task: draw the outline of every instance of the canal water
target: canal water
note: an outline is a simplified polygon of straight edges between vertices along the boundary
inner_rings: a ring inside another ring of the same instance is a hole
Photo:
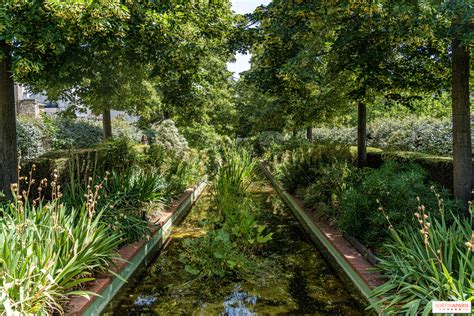
[[[211,195],[207,192],[201,197],[183,223],[173,231],[171,243],[152,264],[142,270],[116,297],[109,305],[103,315],[296,315],[366,315],[364,308],[365,303],[351,285],[340,280],[307,237],[273,190],[266,182],[255,184],[254,193],[265,211],[260,214],[260,221],[264,222],[273,234],[273,239],[254,257],[255,271],[242,279],[217,281],[208,281],[194,278],[186,272],[178,256],[183,250],[183,241],[188,238],[198,238],[206,234],[206,218],[212,216]]]

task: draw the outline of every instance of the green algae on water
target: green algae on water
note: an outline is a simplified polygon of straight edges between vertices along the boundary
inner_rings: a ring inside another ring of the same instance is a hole
[[[300,228],[266,182],[253,187],[253,192],[262,205],[263,213],[258,215],[273,233],[273,239],[252,257],[253,270],[237,279],[214,280],[196,279],[186,272],[178,258],[183,249],[183,241],[187,238],[199,238],[205,235],[209,226],[206,221],[212,216],[209,194],[205,194],[197,203],[181,226],[174,230],[171,243],[150,266],[144,269],[136,279],[130,282],[110,304],[104,314],[109,315],[281,315],[299,314],[320,315],[367,315],[360,297],[352,292],[353,287],[341,282]]]

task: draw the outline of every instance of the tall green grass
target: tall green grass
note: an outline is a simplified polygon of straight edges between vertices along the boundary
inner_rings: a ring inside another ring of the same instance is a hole
[[[154,203],[154,205],[163,205],[166,201],[165,197],[168,184],[164,178],[156,168],[152,167],[147,168],[136,165],[113,171],[107,174],[102,177],[95,175],[89,177],[87,173],[79,173],[75,171],[75,167],[70,169],[70,181],[64,191],[62,200],[65,205],[78,208],[89,200],[88,191],[97,185],[101,186],[100,197],[96,202],[95,208],[103,213],[101,220],[109,226],[110,230],[116,232],[121,236],[122,244],[132,243],[145,237],[149,234],[148,222],[144,218],[145,203]]]
[[[387,246],[388,256],[383,258],[377,267],[386,279],[386,282],[373,290],[372,295],[375,301],[370,307],[379,307],[385,314],[426,315],[431,314],[433,300],[446,301],[474,301],[474,247],[473,218],[460,218],[453,216],[454,222],[448,226],[443,216],[440,220],[428,216],[421,206],[420,213],[415,213],[420,224],[420,229],[404,228],[397,230],[391,229],[392,240]]]
[[[63,311],[61,305],[68,296],[73,294],[86,296],[92,294],[81,290],[81,285],[94,279],[94,273],[107,271],[113,264],[113,259],[118,257],[116,249],[120,240],[119,235],[110,232],[107,226],[101,222],[102,213],[98,213],[93,218],[89,216],[89,211],[85,205],[79,209],[68,209],[59,203],[59,199],[48,203],[34,206],[27,202],[23,205],[18,201],[0,209],[0,313],[10,315],[45,315]]]
[[[228,149],[225,155],[226,163],[221,167],[216,175],[213,188],[214,188],[215,202],[221,212],[221,214],[225,222],[226,213],[227,213],[240,205],[237,200],[245,201],[244,197],[247,196],[247,190],[253,180],[256,163],[248,152],[244,149]]]

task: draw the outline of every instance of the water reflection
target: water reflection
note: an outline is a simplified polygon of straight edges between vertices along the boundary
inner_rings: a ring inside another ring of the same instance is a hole
[[[134,301],[134,305],[138,307],[145,307],[153,305],[157,300],[157,298],[153,296],[145,295],[141,295]]]
[[[256,313],[252,311],[254,307],[257,303],[257,296],[250,295],[244,291],[240,290],[241,286],[237,285],[231,295],[225,299],[223,303],[224,307],[224,312],[220,314],[221,316],[225,315],[232,316],[236,316],[240,315],[244,316],[251,315],[256,315]]]

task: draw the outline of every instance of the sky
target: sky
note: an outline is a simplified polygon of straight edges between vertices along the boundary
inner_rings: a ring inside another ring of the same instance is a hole
[[[254,12],[255,8],[261,5],[265,5],[271,2],[271,0],[232,0],[232,7],[235,12],[241,14]],[[249,54],[245,55],[240,54],[236,54],[236,63],[228,63],[227,67],[230,71],[234,72],[234,77],[239,77],[238,74],[249,69],[250,67],[250,60],[251,56]]]

